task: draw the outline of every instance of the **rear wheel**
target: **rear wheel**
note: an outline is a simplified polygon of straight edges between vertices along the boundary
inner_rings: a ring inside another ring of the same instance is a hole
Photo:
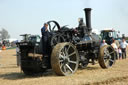
[[[103,68],[108,68],[112,66],[115,62],[116,57],[114,49],[109,45],[107,45],[102,47],[101,46],[98,60],[99,61],[99,65]]]
[[[54,48],[52,52],[51,59],[51,64],[52,68],[55,72],[57,75],[65,76],[70,75],[74,73],[75,73],[78,68],[79,62],[79,58],[78,53],[74,45],[70,43],[60,43],[58,44],[54,47]]]

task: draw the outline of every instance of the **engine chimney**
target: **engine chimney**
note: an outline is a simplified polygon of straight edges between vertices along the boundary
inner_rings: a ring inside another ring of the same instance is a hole
[[[90,34],[91,30],[92,32],[91,23],[91,10],[93,9],[89,8],[86,8],[84,9],[85,13],[86,20],[84,21],[86,21],[86,25]]]

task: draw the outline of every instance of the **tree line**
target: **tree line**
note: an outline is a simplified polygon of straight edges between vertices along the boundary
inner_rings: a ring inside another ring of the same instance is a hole
[[[9,33],[8,32],[5,28],[2,28],[2,30],[0,30],[0,40],[9,39],[10,37]]]

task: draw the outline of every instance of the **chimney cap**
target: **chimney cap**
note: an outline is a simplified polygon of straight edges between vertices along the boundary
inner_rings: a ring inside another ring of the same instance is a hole
[[[84,10],[88,10],[89,11],[93,9],[89,8],[84,8]]]

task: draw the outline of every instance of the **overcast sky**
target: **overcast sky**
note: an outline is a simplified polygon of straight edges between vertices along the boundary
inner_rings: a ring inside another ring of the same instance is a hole
[[[50,20],[54,20],[58,21],[61,26],[66,25],[70,25],[70,27],[77,27],[78,23],[78,18],[81,17],[85,17],[83,9],[87,7],[91,7],[93,9],[92,12],[92,28],[100,30],[106,28],[115,28],[116,30],[120,30],[121,33],[126,33],[124,34],[128,35],[128,0],[0,0],[0,28],[4,28],[9,31],[9,33],[11,36],[11,38],[15,38],[19,39],[20,38],[19,35],[22,34],[26,33],[33,34],[37,34],[41,35],[40,30],[44,22],[46,22]]]

